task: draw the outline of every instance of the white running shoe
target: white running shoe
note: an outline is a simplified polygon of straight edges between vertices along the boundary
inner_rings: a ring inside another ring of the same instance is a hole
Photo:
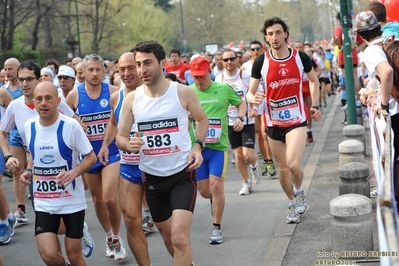
[[[296,193],[295,192],[295,196],[296,202],[295,207],[298,213],[301,214],[305,213],[309,208],[309,206],[304,192],[303,190]]]
[[[372,198],[376,198],[378,195],[378,187],[375,187],[370,193],[370,197]]]
[[[155,231],[155,225],[151,217],[147,216],[145,216],[142,221],[142,228],[145,233],[147,233]]]
[[[82,245],[82,253],[86,258],[91,256],[95,246],[94,241],[90,234],[88,230],[88,227],[85,221],[84,224],[83,230]]]
[[[215,226],[213,226],[210,228],[211,234],[209,241],[210,244],[219,244],[223,243],[223,238],[221,233],[221,229]]]
[[[107,237],[106,240],[106,250],[105,255],[109,258],[114,258],[114,244],[112,238],[113,237]]]
[[[252,183],[248,178],[248,180],[243,182],[242,184],[242,188],[239,192],[240,195],[248,195],[252,190]]]
[[[114,260],[119,261],[120,261],[126,258],[128,254],[124,245],[123,242],[122,238],[115,238],[114,240],[113,238],[114,250]]]
[[[14,215],[17,220],[19,224],[24,224],[29,222],[27,221],[29,221],[27,216],[25,212],[23,212],[21,208],[19,208],[15,211]]]
[[[251,167],[252,179],[255,184],[259,184],[262,180],[262,173],[260,169],[259,170],[259,165],[257,161],[255,167]]]
[[[286,218],[286,222],[289,224],[295,223],[299,223],[300,221],[300,216],[296,210],[295,205],[290,205],[288,209],[288,213]]]

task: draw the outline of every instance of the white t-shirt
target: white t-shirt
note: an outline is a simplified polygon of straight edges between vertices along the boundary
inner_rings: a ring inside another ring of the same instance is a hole
[[[251,78],[253,64],[250,59],[249,61],[245,62],[243,65],[244,72],[250,73],[249,74]],[[261,101],[263,102],[258,106],[258,115],[262,115],[265,110],[265,101]],[[264,89],[264,83],[262,79],[260,80],[260,84],[257,91],[260,92],[265,92]]]
[[[373,78],[378,75],[376,68],[380,63],[384,61],[387,62],[387,58],[384,52],[382,47],[378,43],[382,41],[382,38],[381,38],[374,41],[364,50],[363,55],[364,62],[368,70],[369,75]],[[397,114],[399,111],[399,103],[391,96],[390,95],[389,102],[389,113],[391,116]],[[377,81],[378,83],[378,89],[381,93],[381,83]]]
[[[26,105],[25,100],[25,95],[10,102],[6,110],[2,119],[1,127],[1,131],[10,132],[15,126],[21,136],[21,137],[25,144],[26,144],[25,140],[25,136],[24,125],[27,120],[39,116],[35,108],[32,109]],[[62,99],[58,107],[59,112],[69,117],[73,117],[74,113],[72,109],[65,103]]]
[[[215,66],[212,71],[214,73],[215,77],[216,77],[221,74],[224,73],[225,69],[224,67],[222,70],[218,70],[217,66]]]
[[[29,119],[24,125],[24,129],[27,147],[31,154],[33,159],[33,178],[32,182],[35,211],[40,211],[52,214],[66,214],[78,212],[87,208],[83,181],[81,176],[76,177],[67,187],[61,187],[57,185],[56,176],[61,172],[71,170],[79,164],[79,154],[85,155],[91,152],[93,149],[87,138],[85,133],[79,123],[74,119],[60,114],[55,123],[49,126],[42,126],[39,121],[39,116]]]
[[[244,125],[255,124],[255,118],[248,117],[248,114],[251,110],[250,106],[247,102],[245,96],[248,90],[249,82],[250,78],[250,74],[244,71],[237,69],[236,73],[232,76],[227,76],[225,72],[216,77],[215,81],[221,83],[226,83],[234,89],[237,94],[245,103],[247,107],[247,111],[243,123]],[[234,121],[238,115],[238,109],[236,106],[229,104],[228,111],[228,118],[230,126],[234,125]]]

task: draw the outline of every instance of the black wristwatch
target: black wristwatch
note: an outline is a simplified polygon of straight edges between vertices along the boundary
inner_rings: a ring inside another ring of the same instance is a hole
[[[319,106],[313,106],[311,107],[317,110],[319,110]]]
[[[14,156],[10,154],[5,156],[4,157],[4,162],[7,163],[8,159],[9,159]]]
[[[24,169],[23,173],[28,172],[29,172],[32,178],[33,175],[33,170],[29,168],[25,168],[27,169]]]
[[[380,104],[382,108],[383,109],[387,111],[388,113],[389,109],[389,104],[387,105],[382,104],[382,101],[381,104]]]
[[[201,149],[201,151],[204,150],[205,146],[205,145],[204,141],[203,141],[199,139],[198,138],[195,142],[195,144],[199,144],[199,145]]]
[[[242,116],[237,116],[237,118],[241,120],[243,123],[244,121],[244,117]]]

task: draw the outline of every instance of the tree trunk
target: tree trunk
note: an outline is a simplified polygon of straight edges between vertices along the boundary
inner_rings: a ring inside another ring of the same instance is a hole
[[[95,9],[94,19],[92,23],[93,30],[92,49],[92,53],[97,54],[98,54],[99,48],[98,40],[99,30],[99,12],[101,2],[97,0],[95,2],[94,10]]]
[[[40,0],[37,0],[36,3],[36,18],[34,26],[32,33],[32,38],[33,36],[31,50],[36,50],[36,49],[38,42],[38,35],[41,18],[42,18],[40,4]]]
[[[14,35],[14,18],[15,14],[14,10],[15,6],[15,1],[10,1],[8,7],[9,5],[9,11],[8,22],[9,20],[8,29],[8,35],[7,44],[5,48],[5,50],[11,50],[13,49]]]
[[[7,44],[6,32],[7,26],[7,15],[8,11],[7,7],[8,3],[8,0],[3,1],[5,2],[0,3],[0,10],[2,19],[1,20],[0,32],[1,46],[1,50],[4,51],[6,50]]]
[[[46,48],[50,48],[53,47],[53,43],[52,34],[45,34],[45,46]],[[51,33],[51,17],[47,14],[44,19],[45,19],[45,32]]]

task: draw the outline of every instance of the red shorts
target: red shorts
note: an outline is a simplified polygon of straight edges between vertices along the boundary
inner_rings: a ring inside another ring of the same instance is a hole
[[[307,97],[311,97],[309,82],[309,80],[306,80],[302,82],[302,93],[304,98]],[[308,121],[309,119],[309,113],[308,108],[305,108],[305,111],[306,115]]]
[[[310,91],[309,81],[307,80],[306,80],[302,82],[302,93],[304,97],[311,96]]]
[[[358,54],[356,50],[356,49],[353,48],[352,51],[352,58],[353,66],[356,67],[357,67],[358,63]],[[339,53],[338,62],[338,63],[340,67],[341,68],[345,68],[343,67],[344,65],[344,53],[342,49]]]

